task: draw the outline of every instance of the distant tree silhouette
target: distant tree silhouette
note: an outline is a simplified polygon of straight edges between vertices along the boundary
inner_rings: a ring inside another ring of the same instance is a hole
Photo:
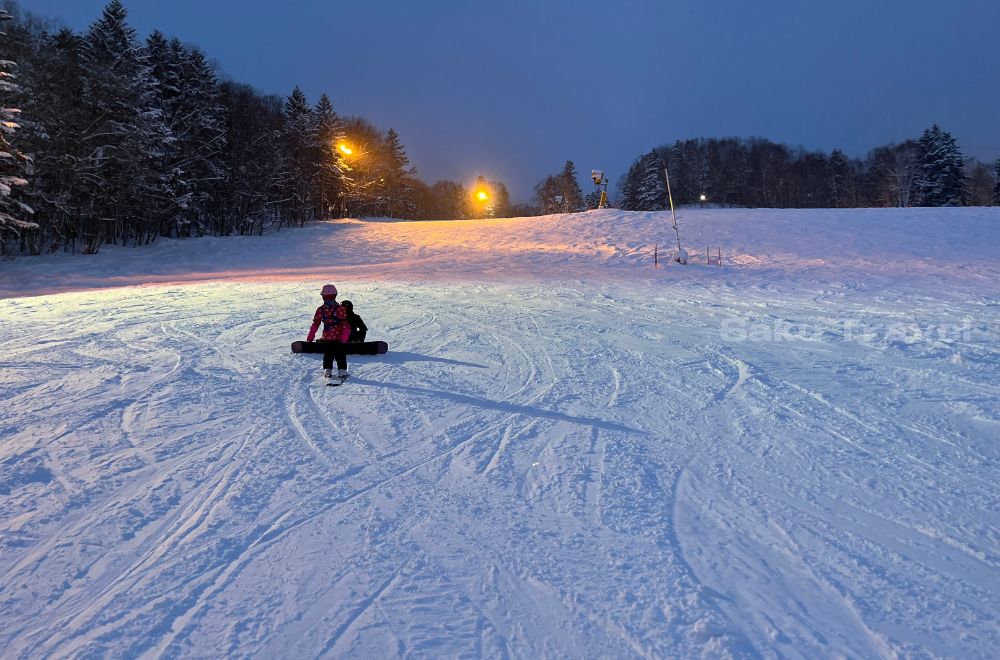
[[[953,137],[948,132],[941,130],[936,124],[926,130],[917,142],[917,175],[913,184],[913,197],[917,206],[957,206],[966,204],[967,192],[967,180],[964,171],[964,159]]]

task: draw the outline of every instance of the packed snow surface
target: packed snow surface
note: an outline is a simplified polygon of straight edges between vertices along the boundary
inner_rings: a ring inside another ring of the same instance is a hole
[[[49,256],[0,262],[0,656],[7,657],[653,657],[995,657],[1000,637],[1000,217],[998,209],[810,211],[695,210],[681,212],[681,237],[692,258],[687,267],[669,262],[676,243],[668,214],[609,211],[511,220],[448,222],[339,221],[264,237],[162,241],[142,249],[108,247],[95,256]],[[340,389],[322,385],[319,355],[291,355],[288,343],[303,338],[325,281],[335,282],[390,353],[350,359],[351,379]],[[706,265],[704,247],[721,248],[723,267]]]

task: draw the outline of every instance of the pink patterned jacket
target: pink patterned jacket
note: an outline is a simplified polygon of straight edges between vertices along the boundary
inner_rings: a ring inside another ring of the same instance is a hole
[[[307,341],[314,341],[319,325],[323,323],[322,341],[331,341],[346,343],[350,336],[351,327],[347,320],[347,309],[335,302],[331,304],[325,303],[318,308],[314,315],[312,325],[308,334]]]

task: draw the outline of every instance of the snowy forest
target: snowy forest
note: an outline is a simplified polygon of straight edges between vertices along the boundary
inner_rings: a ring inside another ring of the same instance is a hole
[[[530,204],[513,204],[504,183],[480,177],[470,185],[444,179],[429,186],[418,178],[398,132],[379,128],[362,117],[341,117],[326,93],[313,102],[296,86],[285,99],[222,77],[205,52],[155,31],[141,42],[120,0],[112,0],[85,32],[79,33],[24,11],[12,0],[5,0],[0,53],[0,254],[95,253],[105,244],[144,245],[162,237],[259,234],[320,219],[342,217],[388,217],[423,220],[523,216],[595,209],[599,193],[583,194],[574,162],[539,182]],[[918,139],[874,149],[865,160],[851,159],[837,149],[829,155],[755,138],[691,139],[657,147],[639,157],[619,180],[613,204],[627,210],[661,210],[668,206],[663,166],[670,167],[674,203],[746,207],[813,208],[992,205],[1000,203],[1000,160],[993,167],[963,156],[951,134],[934,125]]]
[[[361,117],[340,117],[326,93],[312,104],[297,86],[284,100],[235,81],[222,80],[206,53],[156,31],[141,43],[120,0],[110,0],[102,14],[82,35],[22,10],[15,2],[5,2],[4,34],[0,42],[0,90],[4,115],[0,149],[0,248],[4,254],[38,254],[58,250],[93,254],[104,244],[143,245],[162,237],[257,234],[328,217],[352,216],[447,219],[506,215],[511,204],[503,182],[478,180],[492,191],[488,203],[477,203],[463,184],[442,180],[429,187],[417,178],[398,132],[379,128]]]
[[[765,139],[691,139],[660,146],[637,158],[618,184],[618,202],[621,209],[648,211],[668,208],[667,189],[663,169],[668,166],[674,203],[767,208],[826,208],[948,206],[991,206],[1000,204],[1000,159],[992,168],[978,160],[964,158],[954,138],[936,124],[924,131],[920,138],[873,149],[865,160],[848,158],[840,149],[828,154],[774,143]]]

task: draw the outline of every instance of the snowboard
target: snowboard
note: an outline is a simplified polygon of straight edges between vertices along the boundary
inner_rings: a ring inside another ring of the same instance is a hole
[[[378,355],[387,353],[388,349],[388,342],[380,341],[373,341],[369,342],[356,342],[343,344],[346,355]],[[316,342],[296,341],[291,343],[291,351],[294,353],[312,353],[323,354],[326,342]]]

